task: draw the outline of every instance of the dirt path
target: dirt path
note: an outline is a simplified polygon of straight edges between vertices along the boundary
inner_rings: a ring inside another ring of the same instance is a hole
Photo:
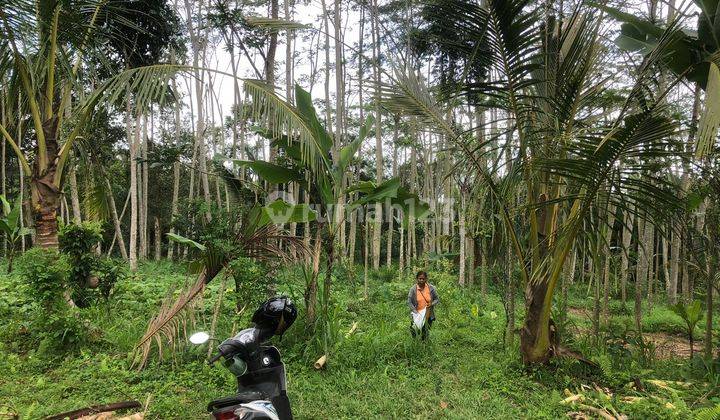
[[[645,341],[654,345],[656,358],[665,360],[675,358],[690,358],[690,347],[689,342],[686,336],[664,332],[648,332],[642,334]],[[584,308],[569,307],[567,313],[586,319],[591,319],[592,315],[591,311]],[[693,350],[696,353],[702,353],[704,346],[703,342],[699,340],[694,343]],[[588,334],[589,330],[586,328],[576,327],[575,330],[577,334]]]

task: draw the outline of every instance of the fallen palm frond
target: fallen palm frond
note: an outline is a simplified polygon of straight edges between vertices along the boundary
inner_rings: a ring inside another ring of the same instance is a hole
[[[139,353],[139,358],[135,357],[134,364],[140,370],[146,366],[152,347],[153,340],[157,345],[159,358],[162,359],[163,353],[163,338],[174,347],[176,337],[179,334],[181,326],[185,330],[186,322],[186,317],[180,315],[188,310],[194,299],[203,291],[205,286],[210,280],[207,271],[203,270],[194,284],[190,288],[183,291],[177,299],[172,299],[172,293],[165,299],[157,315],[150,320],[147,330],[134,349]]]
[[[564,391],[566,398],[560,401],[560,404],[575,407],[586,412],[591,413],[600,418],[608,420],[627,420],[627,415],[618,412],[610,405],[606,406],[599,401],[597,401],[588,395],[586,395],[581,392],[573,393],[566,388]],[[567,413],[572,418],[588,418],[579,413],[573,412],[575,413]],[[601,399],[609,402],[609,396],[605,394],[602,390],[598,390]],[[589,388],[583,385],[582,387]]]

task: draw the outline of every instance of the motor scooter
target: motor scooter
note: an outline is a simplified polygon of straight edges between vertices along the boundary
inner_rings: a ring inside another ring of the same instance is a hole
[[[287,395],[285,366],[282,362],[280,352],[275,346],[262,345],[274,334],[261,328],[253,327],[241,331],[233,337],[224,340],[218,347],[217,353],[207,361],[210,366],[221,359],[224,366],[236,376],[238,383],[238,390],[236,394],[209,402],[207,409],[214,418],[226,420],[234,419],[241,420],[259,419],[268,420],[292,420],[292,415],[289,400]],[[190,337],[191,343],[200,345],[212,339],[206,332],[197,332]]]

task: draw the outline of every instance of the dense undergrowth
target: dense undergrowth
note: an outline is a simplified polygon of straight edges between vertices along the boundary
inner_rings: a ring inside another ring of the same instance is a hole
[[[718,404],[718,372],[700,360],[654,358],[651,349],[621,343],[622,334],[612,327],[597,337],[588,337],[588,318],[573,313],[568,317],[565,341],[600,365],[596,369],[572,360],[556,360],[552,365],[528,370],[520,362],[517,348],[504,346],[504,308],[497,292],[482,297],[477,289],[455,287],[453,274],[431,270],[429,280],[439,288],[441,303],[429,342],[410,339],[408,314],[404,301],[413,275],[399,276],[387,270],[371,275],[369,300],[363,300],[362,270],[338,270],[334,293],[333,329],[339,340],[324,371],[313,370],[312,363],[322,352],[322,344],[308,338],[302,319],[277,343],[287,365],[290,397],[296,418],[558,418],[590,406],[635,418],[691,418]],[[165,263],[147,263],[134,275],[118,282],[110,299],[81,311],[79,322],[84,332],[63,350],[46,342],[63,339],[44,331],[34,331],[42,314],[23,280],[22,271],[0,277],[0,411],[31,419],[92,405],[130,399],[149,401],[147,418],[201,418],[209,400],[233,393],[234,379],[223,367],[204,364],[207,347],[194,347],[179,341],[161,362],[154,353],[150,365],[141,372],[131,367],[134,346],[163,297],[190,279],[184,266]],[[229,280],[215,336],[223,338],[246,325],[251,311],[263,296],[256,291],[235,293],[235,283]],[[221,281],[215,279],[197,304],[193,316],[186,319],[187,331],[208,330]],[[292,267],[277,272],[277,291],[292,296],[301,306],[304,281],[300,270]],[[656,304],[645,319],[649,329],[677,333],[681,321],[669,316],[662,304]],[[613,300],[611,307],[615,321],[621,323],[630,313]],[[592,301],[573,295],[569,306],[591,310]],[[237,303],[247,303],[246,311],[236,312]],[[358,327],[349,334],[354,322]]]

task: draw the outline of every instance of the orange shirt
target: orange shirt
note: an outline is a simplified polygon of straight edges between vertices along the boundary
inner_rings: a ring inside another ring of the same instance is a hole
[[[418,304],[417,311],[420,311],[428,306],[431,302],[430,288],[426,285],[422,290],[416,285],[416,299]]]

